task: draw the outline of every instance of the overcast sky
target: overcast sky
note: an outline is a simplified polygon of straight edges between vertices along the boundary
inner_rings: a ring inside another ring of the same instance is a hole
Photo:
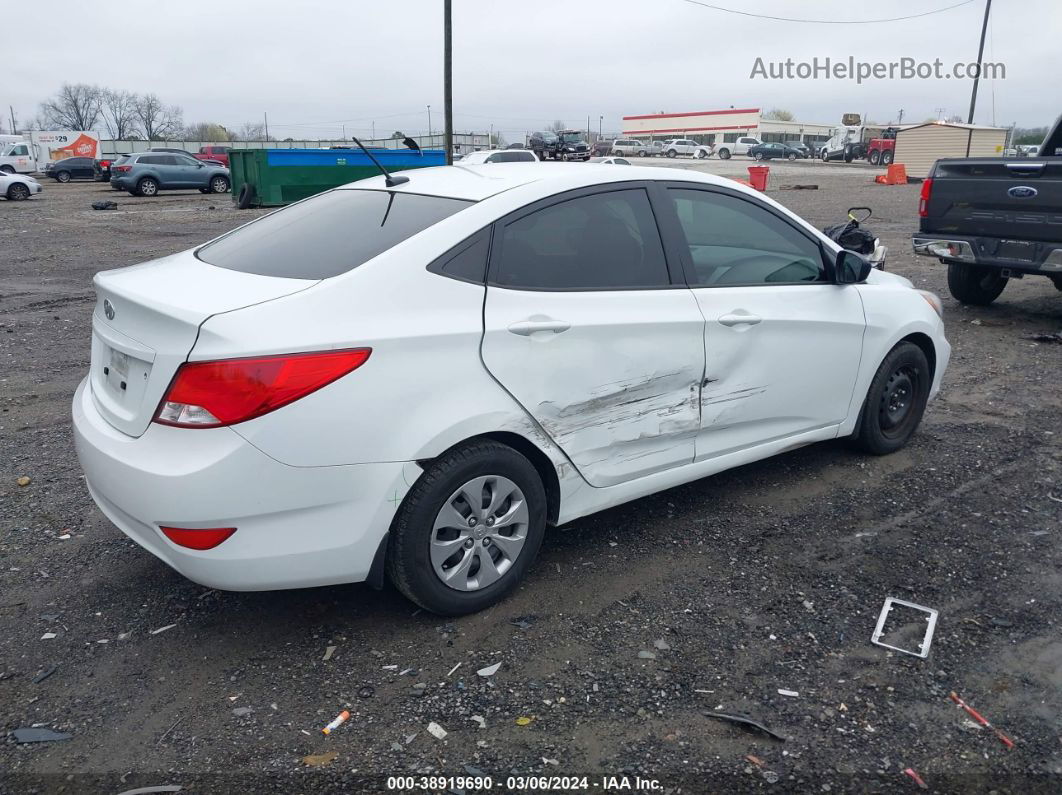
[[[864,113],[876,121],[892,121],[902,107],[905,122],[968,112],[969,80],[766,80],[749,78],[757,56],[769,61],[821,59],[879,61],[940,58],[946,64],[975,60],[985,0],[919,19],[875,24],[798,24],[723,13],[680,0],[454,0],[454,126],[459,130],[501,130],[510,142],[557,119],[578,127],[602,125],[605,131],[620,131],[622,115],[752,107],[788,109],[802,122],[839,123],[842,112]],[[163,101],[183,107],[185,122],[216,121],[233,129],[268,112],[270,133],[277,137],[311,138],[370,134],[427,131],[429,103],[433,129],[442,127],[442,0],[405,0],[401,2],[235,0],[165,4],[150,2],[52,0],[26,15],[30,27],[17,26],[4,35],[0,103],[26,122],[36,115],[38,103],[68,81],[157,93]],[[1061,0],[995,0],[984,59],[1006,64],[1006,80],[981,81],[977,122],[1042,126],[1059,114]],[[861,20],[900,16],[952,5],[962,0],[893,0],[887,3],[852,0],[715,0],[715,4],[749,12],[816,19]]]

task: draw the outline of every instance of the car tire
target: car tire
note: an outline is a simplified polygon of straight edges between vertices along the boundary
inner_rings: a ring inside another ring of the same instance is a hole
[[[968,264],[950,263],[948,267],[947,280],[950,293],[960,302],[967,305],[986,306],[992,303],[1003,292],[1008,280],[996,270]]]
[[[667,149],[666,156],[669,158],[675,158],[677,155],[677,151],[673,149],[669,149],[668,151]]]
[[[149,197],[153,197],[157,195],[159,190],[159,183],[153,178],[146,177],[139,180],[136,186],[134,195]]]
[[[868,156],[868,162],[873,165],[878,165],[881,160],[881,152],[878,150],[871,150]]]
[[[456,616],[480,611],[502,599],[520,582],[535,559],[544,535],[546,519],[546,493],[539,474],[530,461],[509,446],[483,439],[458,447],[433,462],[409,490],[392,522],[387,553],[387,571],[391,581],[405,597],[423,608],[439,615]],[[521,496],[522,511],[515,514],[516,521],[505,525],[501,532],[487,529],[489,515],[482,505],[502,495],[503,501],[494,512],[512,516],[515,504],[505,497],[506,491]],[[478,584],[485,559],[490,558],[490,583]],[[481,501],[475,506],[461,496],[463,489],[481,489],[473,498]],[[444,583],[443,576],[451,577],[454,584]],[[499,577],[493,579],[494,573],[504,564]],[[445,523],[448,515],[454,523]]]
[[[820,159],[824,162],[828,162],[829,158],[828,152],[825,148],[820,151]]]
[[[209,185],[209,192],[217,194],[226,193],[229,191],[230,185],[228,178],[221,175],[211,178]]]
[[[763,161],[764,157],[763,153],[758,152],[753,156],[755,160],[759,161]]]
[[[22,201],[27,200],[30,196],[30,191],[28,187],[21,183],[14,183],[8,187],[6,195],[9,201]]]
[[[916,344],[904,341],[896,345],[883,360],[871,382],[853,438],[859,448],[874,455],[885,455],[896,451],[906,445],[920,423],[927,403],[931,381],[931,374],[925,353]]]
[[[624,156],[622,150],[618,150],[612,154],[614,156],[620,157]]]
[[[256,195],[255,187],[250,183],[245,183],[242,184],[236,198],[236,205],[238,209],[247,209],[251,207],[254,202]]]
[[[638,156],[641,157],[645,157],[649,156],[647,151],[643,149],[638,152]]]
[[[7,164],[0,166],[0,172],[7,174],[15,174],[15,169],[11,165]]]
[[[890,165],[893,161],[894,157],[894,153],[891,151],[887,151],[881,154],[880,161],[882,165]]]
[[[787,160],[791,162],[796,161],[797,157],[795,153],[789,153],[787,156]]]
[[[719,151],[719,155],[720,159],[725,160],[729,160],[731,157],[731,153],[729,149],[724,148]]]
[[[60,183],[68,183],[71,179],[71,174],[67,171],[60,171],[53,175],[55,180]]]

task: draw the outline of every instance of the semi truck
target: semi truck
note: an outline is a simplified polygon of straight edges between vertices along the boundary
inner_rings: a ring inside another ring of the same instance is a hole
[[[94,159],[100,157],[101,151],[100,142],[102,138],[101,133],[94,131],[29,131],[21,139],[4,144],[0,148],[0,171],[7,173],[37,173],[43,171],[46,164],[71,157],[86,157]]]

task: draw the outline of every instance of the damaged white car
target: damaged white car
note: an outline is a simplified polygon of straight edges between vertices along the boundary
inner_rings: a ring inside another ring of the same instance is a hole
[[[187,577],[211,587],[250,591],[389,579],[414,602],[437,613],[455,615],[483,609],[513,589],[535,560],[545,528],[796,447],[847,436],[873,454],[891,453],[911,439],[950,359],[938,298],[846,251],[774,201],[725,178],[668,169],[522,163],[479,166],[428,168],[393,178],[376,177],[327,192],[262,217],[192,251],[97,275],[90,373],[76,391],[73,408],[76,445],[90,491],[103,513],[127,535]]]

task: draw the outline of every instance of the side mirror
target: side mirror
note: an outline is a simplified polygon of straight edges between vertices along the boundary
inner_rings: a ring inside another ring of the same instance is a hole
[[[839,284],[858,284],[866,281],[872,269],[872,264],[864,257],[850,250],[842,249],[837,256],[834,269],[834,281]]]

